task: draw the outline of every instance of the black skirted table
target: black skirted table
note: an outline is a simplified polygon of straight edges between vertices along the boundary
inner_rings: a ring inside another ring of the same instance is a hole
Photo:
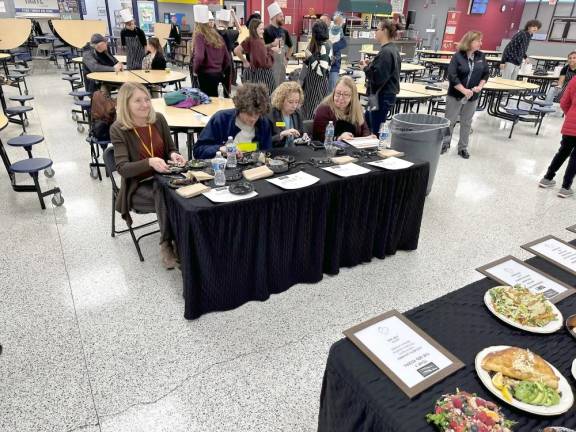
[[[516,409],[501,401],[484,387],[475,372],[474,361],[476,354],[486,347],[494,345],[509,345],[530,349],[554,365],[564,376],[576,391],[575,381],[571,374],[572,361],[576,358],[576,342],[564,328],[551,335],[539,335],[525,332],[507,325],[492,315],[484,305],[483,296],[488,289],[499,284],[488,279],[484,279],[403,314],[465,363],[465,367],[411,400],[353,344],[347,339],[340,340],[331,347],[322,385],[318,432],[370,432],[402,432],[435,431],[433,427],[426,423],[425,415],[433,411],[435,401],[443,394],[455,392],[457,388],[480,396],[499,404],[508,418],[518,422],[512,430],[520,432],[535,432],[546,426],[576,427],[576,412],[574,406],[564,415],[552,417],[535,416]],[[527,261],[534,266],[572,286],[576,286],[576,277],[539,258],[534,258]],[[565,318],[576,312],[576,294],[556,303]]]
[[[286,191],[264,180],[253,182],[258,196],[251,199],[224,204],[213,204],[204,196],[186,199],[180,197],[162,180],[170,220],[176,236],[181,262],[185,303],[185,319],[195,319],[207,312],[229,310],[253,300],[265,301],[271,294],[283,292],[297,283],[314,283],[321,280],[324,273],[333,275],[338,273],[341,267],[349,267],[394,253],[398,250],[413,250],[417,248],[426,190],[429,168],[427,163],[417,163],[410,167],[396,172],[370,167],[371,173],[347,178],[340,178],[319,168],[308,165],[297,167],[321,179],[318,183],[302,189]],[[323,151],[314,153],[308,146],[290,149],[282,149],[280,153],[293,155],[300,160],[323,156]]]

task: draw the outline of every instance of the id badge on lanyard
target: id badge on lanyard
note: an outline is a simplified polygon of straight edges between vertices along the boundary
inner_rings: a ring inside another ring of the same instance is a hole
[[[466,84],[466,88],[468,88],[471,77],[474,70],[475,64],[474,59],[472,59],[468,58],[469,68],[469,72],[467,78]]]

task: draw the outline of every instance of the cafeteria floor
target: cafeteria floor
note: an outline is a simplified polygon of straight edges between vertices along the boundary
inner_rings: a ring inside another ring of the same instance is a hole
[[[39,64],[28,79],[34,110],[30,117],[30,133],[42,134],[47,140],[34,148],[34,155],[52,157],[56,174],[51,180],[41,176],[43,186],[59,185],[65,199],[65,206],[41,211],[36,195],[12,192],[4,167],[0,169],[0,341],[5,350],[0,357],[0,430],[4,432],[79,431],[85,432],[312,431],[316,428],[322,377],[329,347],[351,326],[392,308],[405,311],[482,277],[473,269],[510,253],[522,258],[529,256],[518,246],[549,233],[564,239],[575,238],[564,228],[576,223],[574,199],[559,199],[553,190],[539,189],[537,183],[559,145],[561,118],[547,117],[539,137],[528,124],[518,124],[511,141],[499,121],[480,112],[475,120],[469,161],[457,156],[455,138],[450,152],[442,157],[432,192],[427,199],[418,249],[343,271],[314,285],[299,285],[262,303],[254,302],[224,313],[211,313],[191,322],[184,319],[180,271],[164,271],[158,257],[157,237],[149,237],[141,244],[147,261],[140,264],[129,236],[110,237],[110,182],[93,180],[88,171],[89,148],[70,117],[72,103],[68,85],[53,66]],[[20,126],[11,124],[0,133],[3,142],[20,133]],[[21,149],[7,148],[13,161],[26,156]],[[4,87],[7,95],[15,94],[15,89]],[[233,271],[224,262],[221,271]]]

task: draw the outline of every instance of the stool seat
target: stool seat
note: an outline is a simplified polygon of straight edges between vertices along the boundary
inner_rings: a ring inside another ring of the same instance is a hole
[[[37,172],[52,166],[53,162],[51,159],[45,158],[32,158],[28,159],[25,159],[14,163],[10,166],[10,170],[15,173],[32,173]]]
[[[15,101],[22,102],[35,99],[34,98],[34,96],[28,95],[15,95],[17,96],[13,96],[9,97],[10,100]]]
[[[45,137],[38,135],[22,135],[12,138],[7,141],[7,144],[11,146],[29,146],[37,144],[43,141]]]
[[[33,110],[33,107],[29,106],[16,106],[12,107],[7,107],[5,111],[6,113],[10,115],[15,114],[21,114]]]
[[[78,74],[78,71],[63,71],[62,74],[65,75],[69,76],[73,76]]]
[[[9,73],[8,78],[13,81],[17,81],[22,80],[25,76],[24,74],[20,74],[16,75],[12,74],[10,74]]]
[[[79,77],[72,76],[68,76],[66,77],[62,77],[61,79],[66,81],[73,82],[79,81]]]
[[[556,112],[556,109],[552,106],[536,106],[532,108],[534,111],[544,113],[551,113]]]
[[[79,90],[70,92],[69,91],[69,95],[75,97],[81,98],[86,97],[91,95],[91,93],[87,91],[83,90]]]
[[[89,100],[77,100],[73,102],[77,105],[84,109],[89,109],[91,105],[91,101]]]
[[[111,143],[111,140],[99,140],[96,138],[92,136],[90,136],[86,138],[86,141],[91,144],[96,144],[102,146],[100,147],[104,147]]]
[[[510,114],[519,116],[528,115],[529,113],[529,111],[524,110],[520,109],[506,108],[504,109]]]

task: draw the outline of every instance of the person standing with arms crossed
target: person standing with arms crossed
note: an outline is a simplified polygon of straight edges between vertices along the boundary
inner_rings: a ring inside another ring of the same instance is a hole
[[[516,80],[520,67],[527,57],[527,52],[531,38],[542,26],[541,22],[537,20],[530,20],[525,25],[524,30],[520,31],[514,35],[504,50],[500,67],[502,74],[502,78]]]
[[[270,19],[270,25],[265,28],[264,33],[264,43],[269,46],[277,45],[280,51],[273,54],[274,58],[273,72],[275,80],[276,86],[278,86],[285,81],[286,75],[286,66],[288,58],[292,55],[292,51],[293,45],[288,31],[282,28],[284,24],[284,15],[278,3],[274,2],[268,8]]]
[[[476,110],[480,94],[489,77],[489,67],[484,54],[480,51],[483,34],[477,31],[469,31],[462,38],[459,44],[457,52],[453,55],[447,71],[449,86],[446,103],[445,116],[450,122],[450,135],[445,137],[442,148],[442,153],[446,152],[450,146],[453,130],[456,123],[460,118],[460,136],[458,144],[458,155],[465,159],[469,159],[468,145],[473,116]]]

